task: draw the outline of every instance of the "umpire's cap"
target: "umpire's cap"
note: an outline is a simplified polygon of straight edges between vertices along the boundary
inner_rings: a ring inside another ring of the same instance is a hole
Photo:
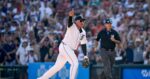
[[[108,18],[106,19],[105,19],[104,23],[107,24],[112,24],[112,20]]]
[[[85,19],[80,16],[76,16],[75,19],[75,21],[80,20],[81,21],[85,21]]]

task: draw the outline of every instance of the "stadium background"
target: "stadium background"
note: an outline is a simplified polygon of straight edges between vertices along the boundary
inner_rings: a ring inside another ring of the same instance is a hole
[[[112,22],[113,28],[119,32],[122,40],[122,45],[121,49],[116,48],[116,52],[117,57],[122,57],[122,59],[116,59],[116,63],[113,70],[113,73],[116,79],[121,79],[122,73],[121,69],[126,68],[130,69],[125,71],[130,73],[132,69],[137,69],[136,71],[145,73],[147,78],[140,78],[137,72],[138,76],[134,79],[149,79],[150,77],[149,62],[150,64],[150,9],[149,11],[150,0],[1,0],[0,3],[0,79],[27,79],[30,73],[34,72],[28,72],[28,68],[29,64],[32,64],[48,62],[52,62],[54,63],[57,57],[58,53],[58,46],[61,40],[64,35],[67,25],[68,11],[74,9],[76,15],[81,15],[87,19],[85,23],[85,28],[87,32],[88,43],[87,45],[88,49],[88,53],[90,60],[91,64],[89,70],[89,79],[98,79],[101,74],[102,65],[101,61],[96,61],[96,55],[93,51],[94,44],[94,40],[98,32],[104,27],[103,22],[105,18],[111,18]],[[77,57],[81,63],[83,55],[80,46],[77,52],[76,50]],[[25,45],[26,50],[23,50],[22,47],[23,44],[27,44],[27,46]],[[18,50],[23,52],[19,53],[17,52]],[[23,55],[26,51],[28,54]],[[138,69],[145,69],[143,71]]]

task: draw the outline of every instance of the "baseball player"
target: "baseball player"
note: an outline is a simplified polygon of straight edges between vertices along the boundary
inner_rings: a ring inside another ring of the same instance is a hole
[[[88,60],[88,58],[86,52],[87,51],[86,46],[87,41],[86,37],[86,33],[84,29],[83,28],[84,24],[84,20],[86,20],[81,17],[82,16],[77,16],[75,19],[74,23],[73,24],[72,19],[74,15],[74,10],[70,11],[69,14],[68,25],[66,33],[64,38],[59,46],[59,54],[56,61],[55,65],[47,71],[44,75],[37,79],[49,79],[51,77],[62,68],[63,68],[63,67],[67,61],[68,61],[71,66],[69,67],[71,67],[70,70],[70,79],[75,79],[77,70],[78,68],[78,64],[79,66],[78,60],[74,52],[74,49],[75,51],[80,43],[81,45],[81,47],[84,54],[84,60]]]

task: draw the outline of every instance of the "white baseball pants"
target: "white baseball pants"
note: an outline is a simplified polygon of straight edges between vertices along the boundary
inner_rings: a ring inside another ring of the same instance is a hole
[[[77,70],[78,68],[78,64],[79,66],[78,60],[73,50],[67,45],[63,43],[61,43],[59,47],[59,54],[56,61],[55,65],[46,72],[45,73],[44,75],[37,79],[49,79],[51,77],[57,72],[61,69],[62,69],[64,65],[65,65],[67,61],[70,63],[70,79],[75,79]]]

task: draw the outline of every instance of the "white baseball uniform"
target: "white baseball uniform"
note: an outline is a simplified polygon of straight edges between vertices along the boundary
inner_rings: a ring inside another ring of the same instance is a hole
[[[55,65],[46,72],[42,77],[38,78],[39,79],[49,79],[51,77],[63,67],[67,61],[71,64],[70,73],[70,79],[75,79],[77,70],[78,68],[78,63],[79,65],[77,57],[74,52],[74,50],[76,50],[79,44],[85,44],[87,43],[86,34],[85,30],[82,27],[82,32],[80,33],[78,28],[77,28],[76,24],[72,23],[74,24],[70,27],[68,27],[64,38],[62,41],[62,42],[59,47],[59,54],[56,61]]]

